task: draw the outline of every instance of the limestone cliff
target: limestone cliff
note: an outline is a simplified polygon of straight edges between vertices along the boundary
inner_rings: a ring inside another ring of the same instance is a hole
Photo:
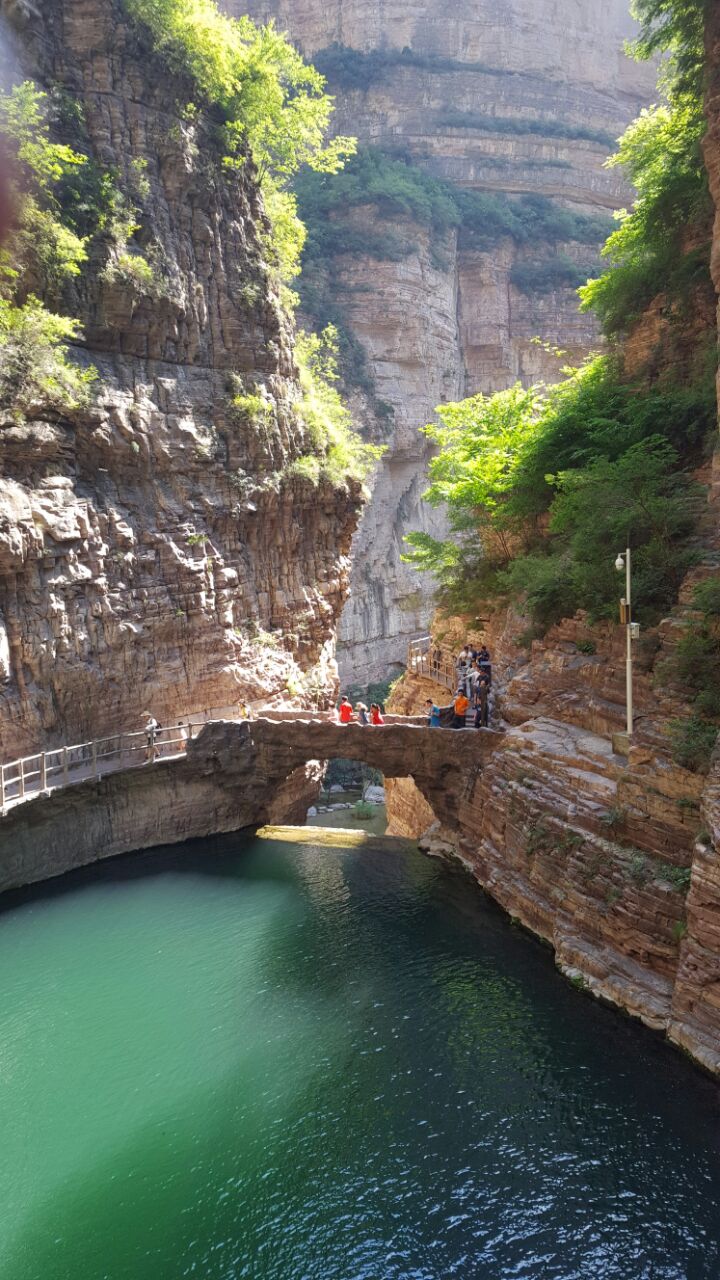
[[[655,90],[652,70],[627,61],[622,44],[632,31],[626,0],[597,5],[588,0],[515,0],[416,4],[403,0],[223,0],[228,10],[274,19],[328,75],[338,103],[337,127],[380,149],[403,152],[425,168],[465,190],[549,198],[578,213],[609,213],[628,199],[615,174],[602,167],[614,141]],[[402,536],[411,529],[439,527],[439,519],[420,504],[428,453],[419,432],[440,400],[502,389],[517,380],[555,379],[560,365],[550,351],[533,340],[561,348],[575,361],[599,341],[593,319],[579,314],[572,284],[542,280],[547,262],[576,264],[579,280],[591,271],[601,236],[593,246],[564,240],[516,242],[510,235],[480,249],[461,230],[433,246],[422,227],[409,228],[414,251],[396,262],[355,251],[335,256],[331,265],[331,298],[338,314],[366,351],[375,395],[355,404],[369,432],[378,435],[377,404],[393,410],[390,445],[356,541],[351,595],[341,626],[341,656],[345,671],[354,680],[384,675],[390,664],[404,661],[405,640],[428,625],[431,584],[401,564]],[[409,230],[371,204],[354,219],[368,236]]]
[[[292,472],[292,462],[312,448],[297,408],[299,392],[291,329],[266,262],[267,223],[250,162],[238,171],[225,170],[212,117],[183,111],[193,92],[156,57],[116,0],[45,0],[41,9],[25,0],[2,0],[3,46],[14,71],[75,104],[73,118],[97,170],[115,174],[123,190],[138,188],[142,245],[154,262],[152,283],[112,267],[112,244],[100,237],[93,240],[91,261],[64,302],[65,313],[79,317],[85,337],[76,359],[94,364],[99,374],[97,403],[86,413],[0,425],[0,746],[6,759],[44,745],[137,725],[147,708],[165,725],[185,713],[274,695],[291,685],[302,701],[304,687],[334,693],[334,635],[347,587],[348,554],[360,500],[359,485],[317,484]],[[229,393],[240,386],[260,400],[259,420],[236,411]]]

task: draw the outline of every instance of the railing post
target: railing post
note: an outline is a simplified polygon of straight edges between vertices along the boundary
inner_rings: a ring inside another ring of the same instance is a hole
[[[5,787],[5,767],[3,764],[0,768],[0,798],[3,816],[5,813],[6,806]]]
[[[64,785],[67,785],[69,780],[68,763],[68,750],[65,745],[62,750],[62,758],[63,780]]]
[[[47,790],[47,772],[46,753],[42,752],[40,758],[40,789],[42,793]]]
[[[25,795],[24,761],[21,759],[19,762],[19,796],[22,800]]]
[[[97,741],[93,740],[91,749],[92,753],[92,763],[93,773],[96,779],[98,778],[98,760]]]

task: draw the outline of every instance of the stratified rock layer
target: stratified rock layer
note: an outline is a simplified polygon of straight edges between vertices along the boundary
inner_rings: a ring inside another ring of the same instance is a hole
[[[116,172],[121,189],[132,194],[138,187],[143,246],[156,270],[152,288],[108,269],[110,246],[94,241],[92,259],[64,309],[83,323],[86,346],[77,354],[99,370],[99,399],[92,411],[68,420],[3,423],[0,465],[0,750],[6,760],[41,746],[135,727],[146,709],[165,725],[187,712],[221,707],[283,691],[290,675],[301,695],[304,679],[334,692],[334,630],[348,588],[347,559],[359,503],[359,489],[318,486],[288,473],[293,460],[312,449],[296,409],[299,394],[290,329],[263,255],[268,228],[250,163],[238,174],[225,170],[212,122],[189,122],[183,112],[194,88],[174,78],[126,21],[117,0],[47,0],[42,12],[2,1],[7,39],[23,75],[73,96],[85,116],[85,146],[96,164]],[[266,403],[261,424],[231,410],[231,376]],[[288,651],[277,650],[264,633],[281,630]]]
[[[363,143],[407,153],[434,173],[465,188],[511,195],[542,195],[582,213],[608,213],[628,202],[616,172],[603,167],[613,141],[654,93],[654,71],[627,60],[622,47],[633,30],[626,0],[597,4],[590,0],[462,0],[449,6],[438,0],[248,0],[222,0],[227,11],[274,19],[309,56],[336,43],[367,53],[380,51],[389,62],[363,89],[335,85],[338,130],[356,134]],[[429,454],[419,431],[442,400],[503,389],[516,381],[557,380],[562,362],[580,360],[600,339],[592,317],[580,315],[574,290],[562,287],[529,296],[512,282],[513,267],[558,253],[590,270],[595,246],[500,241],[488,252],[469,249],[452,234],[432,245],[424,229],[394,220],[388,225],[374,205],[354,213],[353,220],[374,234],[393,229],[414,240],[414,254],[394,263],[350,254],[332,260],[333,299],[368,355],[378,400],[393,407],[395,415],[390,446],[355,542],[351,596],[342,618],[340,653],[343,674],[354,683],[385,675],[392,664],[405,661],[406,640],[428,627],[432,582],[401,563],[404,534],[419,529],[442,535],[443,521],[420,502]],[[375,437],[381,432],[370,403],[356,407]],[[551,348],[563,349],[560,362]]]

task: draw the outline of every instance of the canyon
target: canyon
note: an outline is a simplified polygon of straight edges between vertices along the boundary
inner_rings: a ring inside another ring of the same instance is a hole
[[[341,321],[367,358],[366,387],[351,388],[354,413],[369,437],[389,443],[353,547],[352,592],[341,619],[339,653],[343,678],[355,686],[383,678],[405,661],[407,641],[429,627],[433,583],[402,562],[405,534],[417,530],[442,535],[444,517],[422,502],[430,446],[420,432],[440,402],[558,377],[562,363],[579,361],[600,343],[595,318],[580,313],[574,285],[596,271],[599,251],[614,212],[631,198],[617,172],[603,167],[617,137],[655,93],[655,68],[629,61],[622,45],[635,31],[624,0],[596,6],[590,0],[457,3],[449,10],[439,2],[344,0],[223,0],[226,11],[274,21],[326,75],[336,99],[335,128],[386,154],[398,154],[458,189],[507,197],[548,199],[573,213],[606,217],[607,225],[586,243],[531,233],[523,243],[506,234],[485,245],[463,227],[437,233],[377,201],[331,214],[341,231],[348,227],[322,281],[330,318]],[[399,235],[408,249],[395,261],[362,249],[364,241]],[[578,271],[575,281],[542,277],[557,261]]]

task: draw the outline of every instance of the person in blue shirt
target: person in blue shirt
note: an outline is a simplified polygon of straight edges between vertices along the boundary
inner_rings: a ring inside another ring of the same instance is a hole
[[[426,703],[428,718],[428,723],[430,727],[441,727],[440,714],[440,707],[432,702],[429,698]]]

